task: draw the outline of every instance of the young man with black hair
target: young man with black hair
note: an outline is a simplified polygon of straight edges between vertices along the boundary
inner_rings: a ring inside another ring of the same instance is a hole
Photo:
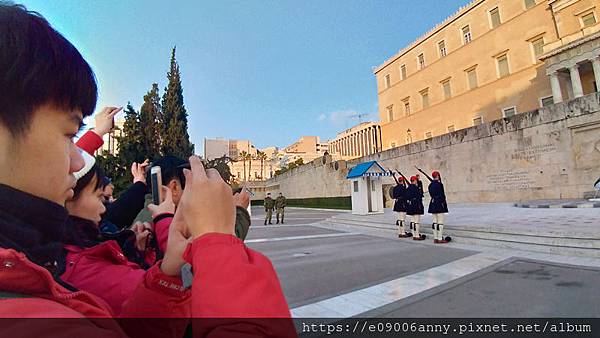
[[[72,139],[82,126],[83,118],[92,114],[98,97],[93,71],[73,45],[57,32],[37,13],[29,12],[23,7],[0,2],[0,136],[0,299],[0,317],[104,318],[114,316],[105,303],[89,293],[77,290],[60,279],[65,264],[62,241],[67,212],[63,205],[74,195],[75,173],[84,167],[83,159]],[[190,157],[191,170],[184,171],[187,184],[170,230],[165,258],[151,270],[134,294],[123,306],[122,317],[181,317],[191,313],[191,317],[230,318],[222,321],[203,321],[193,328],[198,336],[231,336],[233,332],[266,336],[295,336],[294,326],[289,323],[235,319],[243,317],[260,318],[291,317],[272,263],[264,256],[244,246],[242,242],[233,236],[235,211],[231,189],[213,170],[205,170],[197,157]],[[5,322],[0,328],[0,336],[124,336],[124,332],[112,321],[81,320],[64,322],[59,330],[57,322],[39,322],[34,325],[23,325],[18,319]],[[128,334],[147,337],[181,337],[183,328],[180,321],[146,321],[134,327],[124,326]],[[192,264],[191,291],[183,286],[180,271],[185,262]]]

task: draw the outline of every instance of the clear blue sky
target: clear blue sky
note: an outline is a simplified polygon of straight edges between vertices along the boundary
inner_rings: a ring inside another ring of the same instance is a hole
[[[237,139],[249,139],[258,147],[289,145],[302,135],[315,135],[325,139],[335,138],[336,133],[357,123],[357,119],[347,118],[348,112],[371,114],[365,119],[378,121],[376,85],[372,69],[466,4],[469,0],[337,0],[269,1],[265,0],[233,1],[207,1],[27,0],[22,3],[39,12],[77,47],[92,66],[99,82],[99,105],[125,105],[129,100],[138,110],[153,81],[158,83],[163,95],[171,48],[177,45],[177,57],[182,73],[185,103],[189,116],[189,131],[197,153],[203,154],[203,137],[221,137]]]

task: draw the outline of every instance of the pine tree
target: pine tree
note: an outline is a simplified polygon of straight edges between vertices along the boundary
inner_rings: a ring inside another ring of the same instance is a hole
[[[181,83],[180,70],[175,57],[176,49],[175,46],[172,51],[169,73],[167,73],[168,83],[162,101],[162,112],[160,120],[161,124],[160,132],[161,136],[161,151],[163,155],[174,155],[185,159],[194,153],[194,145],[189,141],[187,114],[184,104],[183,91]]]
[[[96,163],[104,169],[106,176],[112,179],[112,182],[115,188],[114,195],[116,197],[130,186],[131,182],[131,178],[130,171],[123,164],[119,162],[119,157],[111,154],[108,151],[104,150],[101,155],[96,155]]]
[[[138,114],[129,102],[124,112],[125,114],[125,122],[123,128],[123,136],[118,138],[119,145],[118,162],[126,167],[130,166],[134,162],[142,163],[146,158],[142,142],[143,138]]]
[[[160,155],[160,147],[161,141],[160,139],[159,118],[161,111],[159,92],[158,84],[154,83],[151,90],[144,96],[144,102],[140,109],[139,119],[141,139],[143,151],[142,153],[151,160],[157,159]]]

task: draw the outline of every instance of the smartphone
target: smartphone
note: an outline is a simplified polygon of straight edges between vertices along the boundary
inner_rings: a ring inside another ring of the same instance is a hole
[[[160,166],[155,166],[151,168],[151,184],[152,196],[153,204],[155,205],[159,205],[162,201],[162,181],[161,170]]]
[[[256,195],[247,187],[244,187],[244,190],[250,194],[250,196],[254,197],[252,196]]]

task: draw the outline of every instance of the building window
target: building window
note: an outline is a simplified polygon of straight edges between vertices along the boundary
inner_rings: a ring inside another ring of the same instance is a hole
[[[554,104],[553,96],[548,96],[540,99],[540,106],[542,107],[546,107],[551,105]]]
[[[425,139],[431,139],[432,137],[432,132],[428,131],[430,132],[425,132]]]
[[[447,54],[445,43],[445,41],[443,40],[439,42],[438,41],[438,45],[439,53],[440,57],[445,57]]]
[[[401,65],[400,69],[401,77],[402,80],[406,79],[407,76],[406,65]]]
[[[531,44],[535,63],[537,63],[539,59],[539,58],[543,53],[544,40],[543,37],[541,37],[531,41]]]
[[[403,101],[405,111],[405,115],[407,116],[411,114],[410,101],[410,99],[409,98],[405,98]]]
[[[407,130],[406,143],[409,144],[407,143],[412,143],[413,139],[412,140],[412,135],[410,129]]]
[[[386,74],[384,79],[385,85],[385,87],[386,89],[390,87],[391,85],[391,79],[390,74]]]
[[[359,183],[358,181],[354,181],[353,184],[354,192],[358,192],[359,190]]]
[[[536,1],[534,0],[525,0],[525,5],[526,9],[529,9],[535,6],[536,5]]]
[[[386,108],[387,112],[388,122],[390,122],[394,120],[393,109],[393,105],[391,105]]]
[[[500,8],[496,7],[495,8],[489,11],[490,21],[491,28],[493,29],[497,27],[501,24],[499,9]]]
[[[497,57],[498,77],[501,78],[509,75],[510,74],[507,54],[503,54],[503,55]]]
[[[581,17],[582,26],[584,27],[588,27],[593,25],[597,22],[595,17],[594,12],[589,12],[589,13],[582,16]]]
[[[481,116],[479,116],[473,119],[473,126],[475,126],[483,124],[483,117]]]
[[[395,148],[396,147],[396,143],[392,141],[390,144],[391,149],[392,148]]]
[[[476,69],[474,66],[473,68],[466,70],[467,78],[468,82],[468,86],[470,90],[477,88],[478,84],[477,77]]]
[[[504,119],[505,118],[510,117],[516,115],[517,111],[515,106],[510,107],[504,108],[502,110]]]
[[[422,100],[422,104],[423,108],[425,108],[429,107],[429,102],[428,89],[426,89],[420,92]]]
[[[463,40],[463,44],[466,44],[471,42],[472,38],[471,34],[470,27],[468,24],[467,26],[465,26],[461,29],[462,33]]]
[[[425,61],[424,54],[422,53],[418,55],[418,63],[419,69],[424,69],[425,67]]]
[[[447,131],[450,133],[455,131],[455,127],[454,125],[450,125],[447,127]]]
[[[444,97],[444,99],[448,99],[452,97],[451,88],[450,79],[449,79],[442,82],[442,86]]]

